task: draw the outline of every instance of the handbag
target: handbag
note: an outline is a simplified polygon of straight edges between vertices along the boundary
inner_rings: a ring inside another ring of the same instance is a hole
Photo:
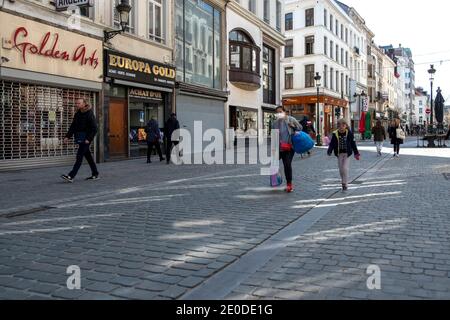
[[[84,144],[86,140],[87,134],[84,132],[76,132],[74,135],[74,139],[76,144]]]
[[[401,140],[405,140],[406,139],[406,135],[404,130],[401,128],[397,128],[396,131],[396,137]]]
[[[292,138],[294,149],[297,154],[303,154],[308,152],[315,147],[315,143],[308,134],[302,131],[303,132],[298,132],[294,134]]]
[[[271,187],[278,187],[283,184],[283,180],[282,176],[279,171],[278,172],[270,176],[270,183]]]

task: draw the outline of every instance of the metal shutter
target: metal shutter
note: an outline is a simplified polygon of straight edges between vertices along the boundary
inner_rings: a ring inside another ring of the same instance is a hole
[[[62,142],[70,126],[75,112],[75,102],[77,98],[85,98],[92,106],[94,101],[94,93],[87,91],[52,87],[39,85],[5,81],[0,81],[0,162],[0,170],[45,166],[70,162],[76,154],[77,146],[72,142],[66,145]]]

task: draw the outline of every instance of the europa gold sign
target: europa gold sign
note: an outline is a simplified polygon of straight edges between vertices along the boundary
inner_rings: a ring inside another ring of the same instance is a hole
[[[176,69],[171,66],[165,65],[149,60],[143,59],[112,51],[106,51],[105,55],[106,63],[105,65],[106,69],[106,76],[112,78],[120,79],[135,82],[170,87],[174,87],[175,85]]]

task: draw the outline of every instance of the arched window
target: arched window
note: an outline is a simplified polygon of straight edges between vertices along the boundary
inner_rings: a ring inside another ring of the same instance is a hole
[[[240,30],[232,30],[229,35],[230,55],[230,65],[231,69],[238,70],[255,73],[259,75],[260,48],[256,46],[252,38],[244,32]]]

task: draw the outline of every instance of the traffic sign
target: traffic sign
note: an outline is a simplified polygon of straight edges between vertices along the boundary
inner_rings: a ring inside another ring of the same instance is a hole
[[[427,109],[426,112],[426,114],[431,114],[431,110],[429,109]]]

